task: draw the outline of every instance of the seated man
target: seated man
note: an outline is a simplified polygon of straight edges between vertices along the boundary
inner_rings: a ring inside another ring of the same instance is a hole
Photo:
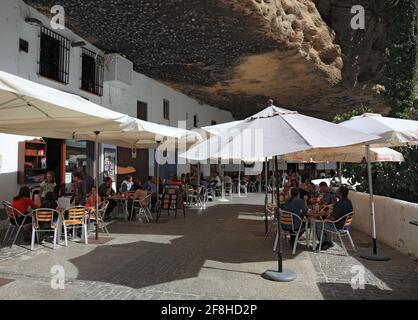
[[[308,211],[308,209],[305,204],[304,200],[299,198],[299,189],[297,188],[292,188],[290,191],[290,198],[288,198],[285,202],[283,210],[286,211],[291,212],[297,215],[303,220],[303,217],[307,215]],[[293,228],[295,231],[299,229],[301,224],[301,222],[299,219],[295,218],[294,220],[293,218]],[[295,241],[295,235],[293,234],[290,241],[293,242]],[[285,229],[288,227],[284,225],[283,230],[290,231],[294,231],[290,229]],[[302,231],[304,228],[304,222],[302,225]]]
[[[107,209],[105,213],[105,220],[109,219],[109,217],[114,208],[117,206],[117,201],[108,198],[117,194],[116,193],[113,189],[112,186],[113,181],[111,177],[107,177],[104,182],[99,188],[98,193],[102,200],[108,199],[109,203]]]
[[[341,186],[337,191],[337,196],[339,200],[334,206],[332,214],[325,220],[324,225],[324,230],[323,243],[321,249],[326,250],[334,246],[331,240],[331,235],[328,231],[335,231],[334,225],[330,221],[337,221],[342,217],[353,211],[353,207],[351,202],[348,198],[349,191],[347,187]],[[316,232],[319,241],[321,237],[323,223],[316,223]],[[339,230],[343,228],[345,223],[344,218],[335,225],[335,227]]]
[[[122,194],[128,193],[129,192],[134,191],[133,188],[134,183],[133,181],[133,177],[130,175],[129,174],[123,182],[122,182],[121,186],[121,190],[120,190]]]
[[[321,205],[327,205],[334,204],[335,202],[335,196],[334,191],[330,188],[329,188],[327,183],[325,182],[321,182],[319,185],[321,201],[320,202]]]

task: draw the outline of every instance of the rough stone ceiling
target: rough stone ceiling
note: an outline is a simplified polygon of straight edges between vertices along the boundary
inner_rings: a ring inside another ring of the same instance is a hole
[[[355,43],[356,37],[340,21],[346,21],[349,27],[350,1],[316,0],[121,0],[95,1],[83,0],[61,0],[59,4],[65,7],[67,26],[105,51],[121,53],[134,62],[136,70],[196,98],[200,101],[232,111],[235,117],[242,118],[265,106],[267,99],[272,96],[280,105],[308,114],[330,119],[335,113],[348,110],[362,103],[370,104],[380,110],[385,109],[381,96],[371,89],[381,80],[382,48],[369,48],[362,43]],[[56,4],[56,0],[26,0],[27,3],[44,13],[49,14],[49,8]],[[377,27],[363,34],[377,39],[381,30]],[[374,52],[374,61],[359,65],[359,57],[370,56]],[[374,2],[370,0],[357,0],[356,2]]]

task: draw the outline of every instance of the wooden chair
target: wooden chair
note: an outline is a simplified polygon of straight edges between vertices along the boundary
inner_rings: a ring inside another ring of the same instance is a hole
[[[9,202],[4,201],[2,202],[8,217],[9,225],[7,229],[4,237],[2,243],[3,245],[6,241],[8,236],[12,237],[13,231],[16,230],[15,236],[11,244],[11,248],[14,245],[20,233],[21,229],[32,224],[31,217],[31,215],[27,214],[26,215],[15,209],[12,206]],[[21,223],[17,222],[19,217],[23,217],[22,221]],[[9,234],[10,230],[11,231],[10,236]]]
[[[298,242],[300,235],[305,232],[306,228],[304,228],[304,220],[294,213],[282,210],[281,209],[280,220],[280,226],[284,237],[292,235],[296,235],[295,240],[293,247],[292,254],[295,255]],[[297,229],[294,228],[294,221],[298,221],[300,224],[299,228]],[[275,245],[273,250],[276,251],[278,239],[278,235],[276,235]],[[306,235],[306,246],[309,247],[308,238]]]
[[[354,215],[354,212],[350,212],[339,219],[335,221],[325,220],[322,223],[322,228],[320,241],[319,246],[319,251],[321,251],[322,241],[323,241],[323,237],[325,230],[325,223],[329,223],[333,226],[332,230],[327,230],[327,232],[330,232],[332,236],[332,234],[337,234],[340,240],[342,247],[344,251],[347,256],[349,255],[347,250],[344,244],[343,239],[344,236],[348,237],[353,249],[355,252],[357,251],[351,236],[349,230],[352,224]],[[337,224],[342,221],[344,221],[344,226],[340,229],[338,229],[336,225]]]
[[[57,248],[56,247],[57,239],[57,234],[59,226],[57,225],[59,221],[54,221],[54,215],[58,220],[60,213],[53,209],[46,209],[40,208],[42,209],[37,209],[33,211],[32,218],[32,231],[31,246],[31,250],[34,250],[35,238],[40,233],[45,233],[52,232],[54,233],[53,244],[53,249]],[[51,228],[45,229],[42,228],[44,227],[40,227],[40,223],[45,224],[43,223],[48,223]]]
[[[63,221],[64,232],[65,240],[65,246],[68,246],[68,229],[73,229],[73,239],[75,236],[75,231],[78,227],[82,229],[82,240],[84,239],[85,244],[88,244],[87,227],[87,219],[86,208],[82,206],[74,207],[68,209],[68,218]]]

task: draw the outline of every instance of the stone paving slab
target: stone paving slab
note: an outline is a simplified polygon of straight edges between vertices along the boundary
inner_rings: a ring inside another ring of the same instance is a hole
[[[112,240],[103,244],[88,244],[70,242],[69,247],[58,246],[56,250],[46,247],[39,247],[33,252],[26,247],[13,246],[0,249],[0,277],[16,280],[0,288],[0,299],[74,299],[78,300],[191,299],[223,300],[227,299],[418,299],[418,276],[415,272],[417,262],[379,243],[381,250],[393,258],[388,262],[372,262],[360,259],[358,253],[350,252],[350,256],[346,257],[337,242],[333,249],[319,253],[308,251],[302,241],[295,256],[291,255],[290,246],[284,243],[284,266],[296,272],[299,277],[292,283],[278,283],[265,280],[260,276],[264,271],[277,267],[276,255],[272,250],[273,238],[269,237],[264,242],[262,214],[263,207],[255,204],[264,202],[264,195],[250,195],[246,198],[234,199],[227,204],[211,203],[207,210],[188,210],[186,219],[179,215],[177,219],[164,217],[162,223],[148,223],[116,221],[109,226]],[[50,287],[54,276],[50,269],[55,266],[62,266],[65,271],[65,290],[55,290]],[[351,284],[353,267],[364,267],[365,290],[353,290]],[[363,233],[353,231],[353,237],[360,250],[365,250],[370,240]]]

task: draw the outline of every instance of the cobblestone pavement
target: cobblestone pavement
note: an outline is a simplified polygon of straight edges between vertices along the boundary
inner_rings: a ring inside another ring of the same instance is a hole
[[[292,256],[288,245],[284,244],[284,266],[297,272],[298,278],[292,283],[278,283],[265,280],[260,275],[266,270],[276,268],[275,254],[272,250],[273,241],[271,237],[264,241],[263,207],[255,204],[264,203],[263,195],[250,195],[246,198],[234,198],[227,204],[213,203],[206,210],[188,209],[186,220],[180,214],[177,219],[163,215],[162,221],[149,223],[115,221],[109,227],[114,239],[108,243],[100,245],[71,242],[68,248],[60,246],[56,250],[46,247],[39,247],[34,253],[24,246],[4,247],[0,249],[0,278],[16,280],[0,287],[0,299],[127,299],[286,299],[418,299],[418,275],[415,271],[417,262],[381,244],[379,249],[393,258],[388,262],[372,262],[360,259],[358,253],[350,252],[350,256],[346,257],[337,243],[333,249],[319,253],[307,250],[303,242],[298,246],[297,254]],[[53,290],[50,283],[56,283],[56,274],[51,273],[51,268],[57,265],[62,266],[65,273],[65,289]],[[365,289],[352,290],[351,282],[354,274],[363,267],[364,271]],[[360,251],[368,250],[369,238],[354,230],[353,234],[354,240]]]

